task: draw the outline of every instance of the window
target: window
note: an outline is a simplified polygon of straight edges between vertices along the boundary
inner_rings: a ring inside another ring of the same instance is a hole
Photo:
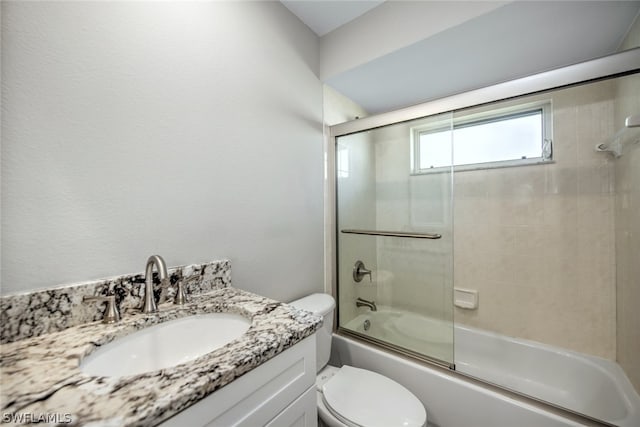
[[[498,109],[472,114],[460,115],[453,120],[453,126],[450,122],[420,127],[412,128],[412,163],[413,173],[419,174],[434,171],[440,171],[453,165],[458,169],[475,169],[545,162],[551,160],[551,102],[545,102]]]

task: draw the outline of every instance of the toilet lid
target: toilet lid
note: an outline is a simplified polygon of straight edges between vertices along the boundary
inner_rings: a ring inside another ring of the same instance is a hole
[[[426,424],[426,412],[422,404],[413,394],[400,384],[382,375],[369,371],[345,365],[322,387],[323,399],[328,408],[353,424],[370,427],[388,427],[395,426],[420,427]]]

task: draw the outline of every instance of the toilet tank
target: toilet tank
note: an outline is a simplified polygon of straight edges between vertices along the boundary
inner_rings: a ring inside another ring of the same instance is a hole
[[[323,325],[316,333],[316,342],[317,372],[327,365],[330,357],[332,332],[333,328],[333,315],[335,307],[335,299],[330,295],[322,293],[316,293],[288,303],[297,308],[312,312],[316,315],[323,317]]]

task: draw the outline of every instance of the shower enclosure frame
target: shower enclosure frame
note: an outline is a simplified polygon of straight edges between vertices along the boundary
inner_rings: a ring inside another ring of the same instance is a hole
[[[640,47],[607,56],[474,90],[424,103],[398,110],[367,117],[334,125],[329,128],[328,141],[328,153],[329,164],[334,170],[327,174],[328,190],[334,192],[326,198],[334,204],[329,210],[327,238],[330,239],[330,247],[333,255],[329,264],[332,294],[338,296],[338,235],[340,231],[337,226],[337,187],[338,183],[335,163],[338,138],[364,131],[444,113],[449,113],[469,107],[474,107],[527,95],[589,83],[633,74],[640,73]],[[375,339],[365,337],[341,327],[338,323],[340,307],[338,303],[335,312],[334,333],[377,346],[395,353],[448,371],[487,385],[492,388],[500,388],[495,385],[470,376],[455,370],[455,362],[449,365],[442,362],[409,350],[402,350]],[[537,400],[526,395],[514,393],[526,399]],[[511,393],[508,389],[503,389],[506,393]],[[566,410],[569,414],[574,412]]]

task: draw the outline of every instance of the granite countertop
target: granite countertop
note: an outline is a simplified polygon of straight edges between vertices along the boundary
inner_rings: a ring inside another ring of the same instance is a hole
[[[70,425],[120,426],[124,425],[149,426],[160,423],[314,333],[321,326],[321,318],[276,301],[234,288],[229,287],[195,296],[184,306],[165,304],[159,306],[159,312],[152,315],[128,314],[118,323],[109,325],[98,322],[87,323],[64,330],[1,345],[0,352],[2,422],[23,424],[27,421],[47,425],[65,424]],[[190,362],[162,370],[124,377],[96,377],[85,374],[79,370],[80,361],[95,349],[116,339],[151,325],[186,316],[213,312],[227,312],[239,314],[252,320],[251,326],[245,334],[228,344]]]

